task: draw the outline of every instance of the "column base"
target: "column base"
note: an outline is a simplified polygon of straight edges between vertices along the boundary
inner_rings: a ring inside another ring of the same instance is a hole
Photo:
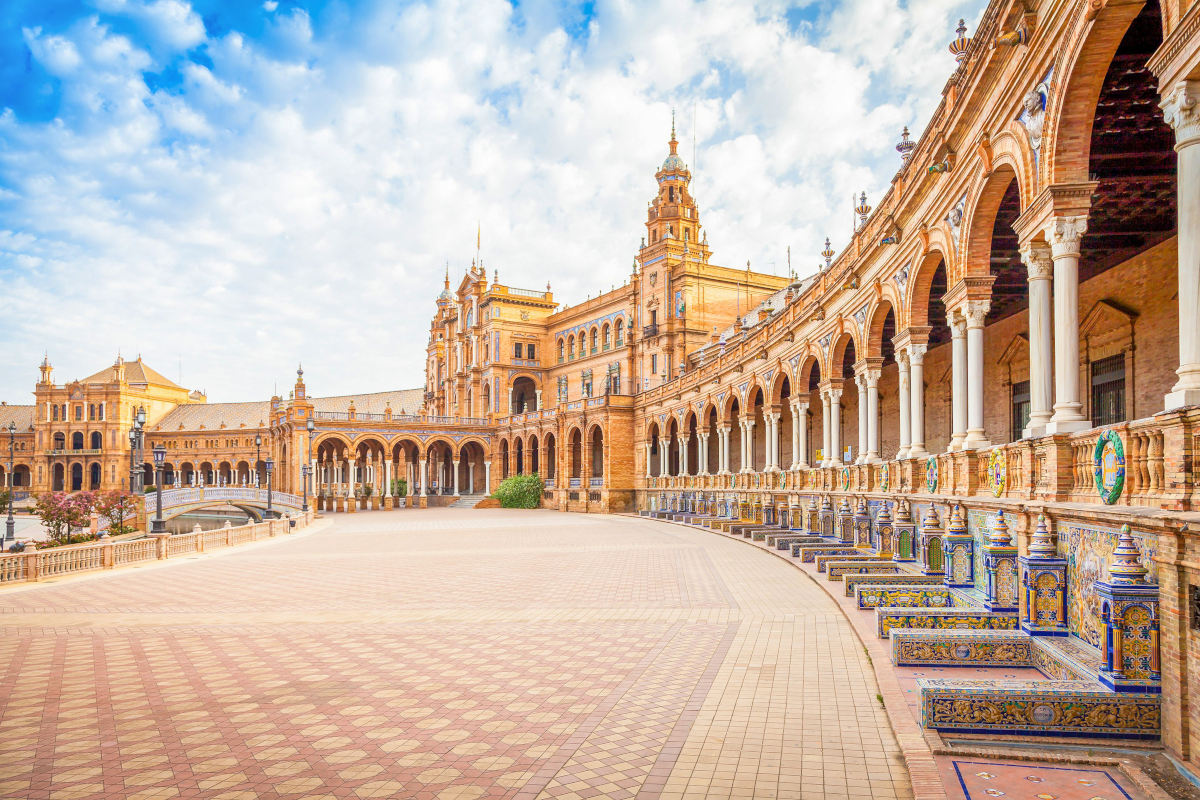
[[[927,458],[930,454],[926,451],[923,446],[918,447],[916,446],[911,446],[906,457],[911,459],[916,458]]]
[[[961,450],[976,450],[988,447],[992,444],[986,438],[982,430],[969,430],[961,446]]]
[[[1086,419],[1052,419],[1046,426],[1045,435],[1067,434],[1089,429],[1093,427],[1091,421]]]
[[[1177,384],[1175,388],[1164,397],[1164,410],[1169,411],[1191,406],[1200,405],[1200,387],[1181,387]]]
[[[947,452],[953,452],[965,448],[964,442],[967,438],[968,434],[958,433],[952,434],[952,436],[947,447]]]
[[[896,452],[895,460],[904,460],[910,457],[909,454],[909,447],[902,447]]]

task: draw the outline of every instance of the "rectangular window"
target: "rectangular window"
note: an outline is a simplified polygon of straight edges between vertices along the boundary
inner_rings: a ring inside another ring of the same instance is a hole
[[[657,354],[651,354],[651,372],[653,375],[657,375]]]
[[[1095,426],[1111,425],[1125,420],[1125,360],[1123,354],[1112,356],[1091,363],[1092,410],[1092,421]]]
[[[1014,441],[1022,437],[1022,433],[1029,422],[1031,413],[1030,390],[1030,382],[1028,380],[1012,384],[1011,391],[1011,417],[1012,429],[1010,440]]]
[[[535,344],[527,344],[526,349],[526,354],[528,359],[535,359]]]
[[[519,342],[514,345],[514,357],[520,359],[522,352],[522,346]]]

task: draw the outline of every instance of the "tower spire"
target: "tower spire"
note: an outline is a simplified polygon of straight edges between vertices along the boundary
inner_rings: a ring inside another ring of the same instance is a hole
[[[669,142],[670,152],[673,156],[677,154],[677,145],[675,119],[675,110],[672,109],[671,135]]]

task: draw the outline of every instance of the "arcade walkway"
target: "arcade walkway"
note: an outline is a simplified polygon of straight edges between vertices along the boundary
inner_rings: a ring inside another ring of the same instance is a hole
[[[441,509],[337,516],[306,533],[188,560],[0,591],[0,798],[262,798],[911,797],[909,780],[863,649],[824,590],[783,561],[721,536],[641,519],[530,512]]]

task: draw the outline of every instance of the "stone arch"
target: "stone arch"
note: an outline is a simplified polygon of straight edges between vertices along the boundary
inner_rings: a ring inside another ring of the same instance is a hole
[[[340,444],[347,450],[352,448],[352,442],[350,438],[339,432],[323,432],[314,439],[313,445],[314,451],[329,442],[335,442]]]
[[[1081,34],[1065,42],[1055,66],[1055,75],[1043,126],[1042,153],[1045,163],[1040,182],[1042,186],[1058,183],[1077,183],[1089,180],[1090,146],[1095,110],[1109,66],[1126,32],[1143,7],[1142,3],[1109,3],[1098,9],[1090,23],[1079,16]]]
[[[791,380],[786,370],[778,366],[775,373],[771,378],[768,389],[765,394],[766,403],[773,406],[780,404],[785,394],[785,386],[790,395],[791,385]]]
[[[517,414],[539,410],[539,405],[537,400],[539,383],[536,378],[527,373],[519,373],[512,376],[508,382],[508,389],[511,405],[510,414]]]
[[[885,297],[879,300],[868,314],[866,321],[866,328],[865,333],[866,345],[863,356],[869,358],[881,357],[886,358],[892,351],[891,337],[886,335],[885,328],[887,318],[890,313],[893,321],[891,335],[894,336],[898,318],[896,306],[891,298]]]
[[[963,259],[964,273],[968,276],[987,276],[991,274],[992,241],[995,222],[1002,202],[1012,183],[1016,182],[1020,208],[1025,208],[1029,198],[1021,194],[1021,182],[1017,171],[1009,162],[997,166],[980,184],[968,208],[968,213],[963,222],[965,245]]]
[[[933,286],[935,275],[939,267],[946,269],[948,282],[950,261],[946,258],[946,250],[937,247],[926,250],[910,274],[908,296],[905,304],[908,312],[906,320],[907,327],[923,327],[931,324],[930,311],[930,292]],[[945,322],[944,317],[941,322]]]

